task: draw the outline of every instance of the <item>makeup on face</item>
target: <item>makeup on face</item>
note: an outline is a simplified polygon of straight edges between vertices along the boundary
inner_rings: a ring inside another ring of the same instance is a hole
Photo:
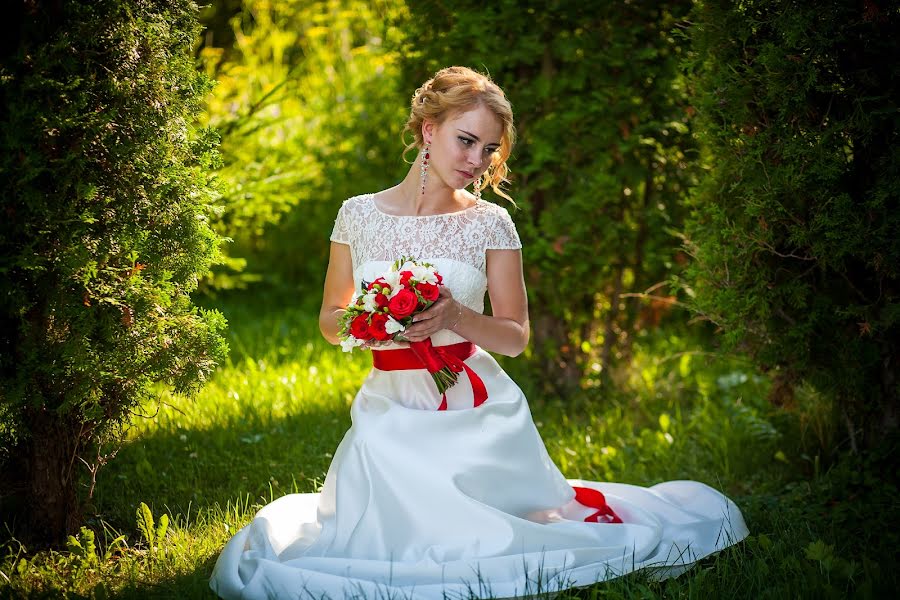
[[[459,115],[456,119],[451,119],[449,123],[456,138],[456,147],[460,152],[460,164],[456,165],[456,171],[465,179],[473,180],[482,174],[490,164],[494,153],[499,149],[502,132],[502,125],[497,117],[485,107],[481,106]]]

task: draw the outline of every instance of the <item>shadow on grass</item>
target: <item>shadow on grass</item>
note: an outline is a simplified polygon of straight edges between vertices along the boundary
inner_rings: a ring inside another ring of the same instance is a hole
[[[197,599],[210,600],[218,597],[209,586],[209,578],[217,557],[213,556],[196,567],[192,572],[180,574],[153,584],[142,582],[127,585],[107,595],[95,594],[94,597],[105,597],[118,600],[146,600],[150,598],[157,599],[188,600]]]
[[[244,422],[203,430],[183,430],[150,432],[122,447],[117,456],[101,473],[94,498],[94,510],[116,528],[132,529],[136,507],[144,501],[156,515],[165,511],[190,523],[191,515],[248,496],[251,503],[265,503],[288,492],[314,492],[323,480],[335,449],[350,425],[349,411],[342,415],[324,409],[304,411],[279,420],[266,420],[250,415]]]
[[[164,512],[192,521],[192,515],[217,506],[222,508],[239,498],[262,504],[291,491],[314,492],[323,480],[334,450],[350,426],[349,401],[355,391],[356,367],[337,368],[331,363],[347,360],[322,339],[318,330],[317,309],[292,303],[283,294],[263,293],[249,301],[245,293],[232,293],[216,299],[201,299],[200,304],[221,310],[229,322],[230,364],[215,379],[220,389],[217,393],[201,392],[202,406],[184,419],[172,412],[155,427],[123,445],[112,462],[100,470],[97,485],[89,511],[118,528],[133,530],[137,506],[144,501],[156,515]],[[294,377],[301,379],[318,366],[321,371],[348,373],[346,379],[325,389],[325,383],[292,384]],[[284,372],[292,382],[277,385],[271,374],[291,361],[298,366]],[[232,387],[241,391],[241,400],[228,391]],[[272,407],[275,402],[282,404],[278,411]],[[328,365],[322,368],[323,356]]]

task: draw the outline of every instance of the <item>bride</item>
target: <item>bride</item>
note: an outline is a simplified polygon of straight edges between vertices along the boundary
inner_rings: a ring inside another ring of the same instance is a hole
[[[336,217],[320,315],[320,330],[331,343],[338,343],[338,318],[362,281],[373,281],[402,255],[433,263],[444,279],[439,299],[402,333],[407,341],[427,340],[462,359],[467,368],[443,397],[404,341],[371,345],[374,364],[351,406],[352,425],[337,449],[320,493],[290,494],[269,503],[227,543],[216,563],[209,585],[223,598],[415,598],[420,599],[514,597],[587,585],[643,568],[655,579],[677,575],[699,559],[742,539],[749,534],[739,509],[731,500],[707,485],[692,481],[670,481],[647,488],[627,484],[566,480],[548,456],[521,391],[487,351],[516,357],[529,343],[529,323],[519,237],[506,209],[479,197],[488,184],[501,196],[514,136],[511,106],[501,89],[487,77],[461,66],[441,70],[415,92],[406,128],[415,137],[407,149],[419,149],[418,158],[402,182],[392,188],[346,199]],[[485,293],[490,297],[491,315],[483,314]]]

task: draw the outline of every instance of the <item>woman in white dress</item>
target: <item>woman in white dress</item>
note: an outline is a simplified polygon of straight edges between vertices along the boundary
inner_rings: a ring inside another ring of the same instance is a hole
[[[321,493],[291,494],[271,502],[227,543],[216,564],[210,585],[223,599],[306,598],[507,598],[586,585],[644,568],[657,579],[676,575],[701,558],[744,538],[748,532],[739,509],[725,495],[698,481],[671,481],[648,488],[624,484],[566,480],[548,456],[522,393],[488,352],[516,356],[528,345],[529,325],[519,237],[505,207],[480,199],[480,190],[490,184],[501,196],[514,135],[511,107],[502,90],[485,76],[460,66],[443,69],[414,93],[407,127],[419,156],[402,182],[389,189],[348,199],[340,208],[334,227],[320,320],[321,333],[332,343],[338,343],[338,317],[362,281],[373,281],[402,255],[433,263],[443,277],[441,297],[402,334],[410,341],[430,340],[466,365],[457,383],[442,396],[404,341],[372,347],[374,364],[351,406],[352,425],[336,451]],[[492,315],[483,314],[485,292],[490,294]]]

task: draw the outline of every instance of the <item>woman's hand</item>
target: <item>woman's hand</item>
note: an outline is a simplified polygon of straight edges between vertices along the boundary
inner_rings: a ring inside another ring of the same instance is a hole
[[[414,323],[399,334],[403,340],[413,342],[423,341],[439,331],[444,329],[448,329],[456,325],[459,321],[465,308],[462,304],[455,300],[446,286],[442,284],[439,288],[439,297],[429,308],[413,317]]]

